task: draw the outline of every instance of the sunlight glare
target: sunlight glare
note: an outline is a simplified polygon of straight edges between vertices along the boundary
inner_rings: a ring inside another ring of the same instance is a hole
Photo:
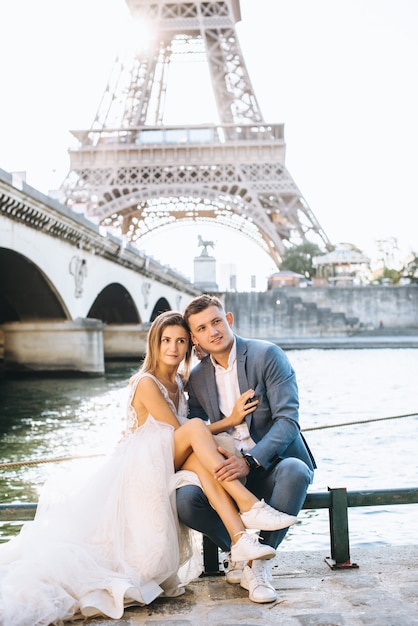
[[[143,56],[152,51],[154,47],[154,42],[156,34],[155,27],[151,20],[142,17],[141,19],[134,19],[128,23],[126,30],[123,35],[124,44],[128,46],[136,55]]]

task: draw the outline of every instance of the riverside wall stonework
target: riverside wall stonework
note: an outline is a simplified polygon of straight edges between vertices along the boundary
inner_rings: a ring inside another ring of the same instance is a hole
[[[392,331],[400,334],[418,330],[418,285],[399,286],[329,287],[283,287],[264,292],[227,292],[222,296],[226,310],[234,313],[234,329],[237,334],[256,338],[279,337],[320,337],[343,336],[383,329],[387,332]]]

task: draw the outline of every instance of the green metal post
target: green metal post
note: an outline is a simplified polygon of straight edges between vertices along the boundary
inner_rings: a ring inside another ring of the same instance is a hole
[[[330,525],[331,557],[325,559],[329,566],[333,569],[339,569],[356,568],[359,566],[350,562],[349,542],[348,521],[348,505],[346,488],[327,488],[330,492],[329,521]]]
[[[218,546],[211,541],[207,536],[203,536],[203,549],[204,575],[211,575],[211,576],[223,573],[219,569],[219,555]]]

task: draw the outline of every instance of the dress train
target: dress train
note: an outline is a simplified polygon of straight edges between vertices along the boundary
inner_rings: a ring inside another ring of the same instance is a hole
[[[131,401],[138,381],[143,373],[133,380],[128,407],[127,431],[111,456],[80,486],[70,481],[69,489],[59,477],[47,481],[40,497],[35,519],[25,524],[19,535],[0,547],[0,623],[4,626],[41,626],[58,625],[75,617],[105,616],[116,619],[121,618],[126,606],[148,604],[161,595],[173,597],[184,592],[183,585],[199,576],[202,570],[200,541],[193,532],[178,523],[174,491],[181,481],[196,482],[197,477],[190,472],[173,472],[173,427],[149,416],[144,424],[137,428]],[[182,390],[178,413],[179,420],[186,419],[187,404]],[[168,394],[158,380],[154,378],[168,400]]]

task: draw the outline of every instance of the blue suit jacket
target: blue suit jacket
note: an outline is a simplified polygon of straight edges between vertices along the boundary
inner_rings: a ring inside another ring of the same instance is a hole
[[[274,344],[266,341],[247,339],[236,336],[237,358],[237,369],[240,392],[253,388],[259,402],[254,412],[245,418],[252,438],[256,444],[251,453],[267,471],[271,469],[281,460],[288,457],[295,457],[301,459],[313,470],[316,466],[314,459],[300,431],[298,413],[299,408],[298,391],[295,373],[284,351]],[[197,417],[214,422],[222,418],[219,408],[214,368],[208,355],[193,368],[188,384],[189,402],[189,418]]]

